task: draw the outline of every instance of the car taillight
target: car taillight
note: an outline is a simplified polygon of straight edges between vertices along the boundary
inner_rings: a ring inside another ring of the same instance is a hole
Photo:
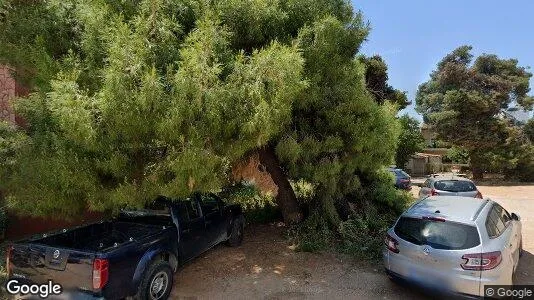
[[[10,266],[11,257],[13,249],[13,247],[12,246],[8,246],[6,250],[6,271],[9,278],[11,275],[11,264]]]
[[[476,198],[483,199],[483,196],[480,191],[477,191],[477,193],[475,197]]]
[[[430,194],[432,195],[430,196],[434,196],[439,195],[437,191],[434,189],[432,189]]]
[[[502,256],[500,250],[495,252],[484,253],[478,254],[467,254],[462,256],[462,259],[465,259],[465,262],[460,265],[465,270],[472,270],[481,271],[494,269],[496,267],[500,264],[502,260]]]
[[[93,288],[96,289],[100,289],[104,287],[108,280],[109,271],[108,266],[108,261],[109,260],[96,258],[93,263]]]
[[[388,234],[387,233],[384,243],[388,250],[395,253],[399,253],[398,244],[398,242]]]

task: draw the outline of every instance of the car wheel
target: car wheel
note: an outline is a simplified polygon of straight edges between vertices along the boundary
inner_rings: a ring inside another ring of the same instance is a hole
[[[145,273],[143,279],[139,285],[138,292],[135,299],[142,300],[164,300],[168,299],[173,285],[173,274],[172,269],[169,263],[165,261],[158,261],[153,263]]]
[[[244,225],[243,218],[239,217],[234,220],[230,236],[228,240],[228,245],[232,247],[236,247],[242,244],[243,238],[243,233]]]

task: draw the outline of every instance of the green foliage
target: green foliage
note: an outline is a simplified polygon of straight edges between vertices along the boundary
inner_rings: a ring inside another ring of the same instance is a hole
[[[276,151],[292,178],[301,178],[315,186],[316,195],[328,221],[335,229],[340,221],[334,206],[335,202],[360,188],[360,179],[356,174],[357,170],[361,172],[375,170],[392,162],[398,131],[398,127],[394,117],[396,109],[389,105],[379,105],[368,92],[365,85],[365,66],[353,57],[367,33],[368,28],[362,24],[360,15],[355,15],[350,22],[343,23],[333,17],[326,17],[302,29],[299,34],[298,43],[302,50],[305,61],[305,71],[309,79],[309,86],[302,93],[295,105],[292,123],[293,130],[286,133],[278,143]]]
[[[384,235],[388,228],[392,226],[398,217],[407,207],[413,203],[415,199],[410,192],[401,191],[394,188],[394,176],[386,170],[380,170],[366,176],[370,183],[363,186],[363,194],[359,195],[353,195],[349,200],[355,207],[353,215],[347,220],[340,223],[339,227],[339,231],[341,238],[340,249],[341,251],[363,259],[377,259],[381,257]]]
[[[315,187],[310,183],[302,179],[299,180],[290,182],[295,195],[299,202],[304,203],[308,203],[314,199],[315,195]]]
[[[48,13],[49,24],[57,19],[69,21],[65,24],[60,23],[46,29],[72,32],[68,36],[76,45],[67,44],[65,50],[53,51],[27,40],[28,46],[46,50],[57,66],[42,86],[36,81],[33,95],[17,102],[17,112],[30,124],[26,131],[13,134],[2,144],[19,147],[16,152],[3,147],[1,153],[12,162],[2,173],[2,186],[7,192],[7,199],[12,207],[37,215],[74,215],[85,209],[114,210],[124,206],[139,206],[159,195],[182,197],[196,191],[216,191],[227,183],[229,165],[248,151],[264,145],[280,133],[289,124],[293,103],[306,85],[303,79],[303,58],[295,46],[269,41],[248,53],[231,47],[232,34],[210,7],[198,7],[175,1],[140,1],[136,7],[117,7],[105,2],[76,1],[59,3],[53,2],[37,3],[30,8],[22,8],[23,4],[14,3],[6,19],[17,26],[25,26],[13,18],[21,11],[32,10],[32,16]],[[190,27],[188,10],[198,14],[198,20]],[[5,53],[6,62],[17,61],[16,54]],[[181,20],[190,31],[184,33]],[[37,35],[42,28],[35,28],[32,34]],[[27,61],[20,60],[21,64],[32,65]]]
[[[387,70],[388,68],[382,57],[376,55],[371,57],[360,56],[359,59],[366,67],[365,78],[367,87],[378,103],[382,104],[387,101],[394,104],[401,110],[407,107],[411,103],[408,100],[405,92],[395,89],[387,83],[388,79]]]
[[[371,210],[363,214],[352,217],[348,220],[341,223],[339,230],[343,243],[340,245],[341,251],[362,259],[379,259],[382,254],[384,239],[385,234],[388,228],[392,226],[398,216],[391,214],[380,214],[371,205]]]
[[[291,229],[288,234],[290,238],[294,240],[298,251],[313,252],[329,250],[335,247],[335,242],[337,238],[337,235],[335,231],[331,229],[329,222],[322,214],[319,210],[314,210],[306,219],[303,223]]]
[[[9,224],[9,217],[7,211],[3,206],[1,209],[0,207],[0,232],[5,232]]]
[[[407,205],[413,201],[413,197],[411,193],[405,191],[397,190],[394,186],[395,179],[393,174],[384,169],[365,175],[367,182],[362,186],[363,195],[353,200],[362,203],[368,202],[372,204],[375,203],[380,207],[389,207],[389,209],[395,213],[399,213],[403,212]]]
[[[226,186],[220,195],[225,202],[232,204],[239,204],[246,211],[252,211],[258,209],[262,209],[266,207],[271,207],[275,206],[274,199],[272,195],[263,193],[255,186],[251,184],[245,183],[233,184],[235,185]]]
[[[515,168],[509,172],[509,176],[513,177],[525,182],[534,182],[534,143],[532,144],[523,146],[523,147],[517,156],[517,164]]]
[[[250,209],[244,212],[245,219],[248,224],[266,224],[276,222],[281,222],[283,221],[281,212],[278,206],[272,204],[268,204],[263,207],[259,207],[252,209]]]
[[[353,212],[347,221],[340,221],[338,228],[332,228],[326,215],[317,211],[313,211],[303,224],[292,229],[290,236],[294,238],[299,250],[312,252],[336,249],[362,259],[378,259],[381,255],[384,235],[387,229],[392,226],[400,214],[415,200],[409,192],[396,190],[393,185],[394,181],[393,175],[384,169],[363,176],[370,183],[365,185],[355,194],[349,195],[347,199],[353,208]]]
[[[429,81],[422,84],[419,88],[416,99],[417,103],[417,110],[424,115],[425,120],[434,125],[440,138],[468,151],[474,175],[481,176],[484,168],[492,163],[488,158],[497,156],[507,152],[502,149],[510,147],[501,141],[509,140],[511,123],[503,117],[502,112],[514,103],[528,110],[532,109],[534,97],[528,95],[529,89],[529,80],[532,75],[527,69],[518,65],[518,61],[514,59],[501,59],[494,55],[486,54],[481,55],[472,63],[473,58],[470,46],[462,46],[448,55],[439,63],[437,68],[431,75]],[[511,167],[515,162],[509,161]]]
[[[453,163],[464,164],[468,164],[469,162],[469,154],[466,150],[459,147],[453,147],[448,150],[446,155],[444,157],[445,160],[448,160]]]
[[[420,126],[419,122],[415,119],[410,117],[406,114],[399,118],[401,127],[401,131],[398,142],[395,159],[396,165],[400,167],[404,167],[409,160],[412,155],[422,150],[424,146],[424,139],[421,133]]]
[[[523,130],[530,141],[532,143],[534,143],[534,119],[531,119],[524,125]]]

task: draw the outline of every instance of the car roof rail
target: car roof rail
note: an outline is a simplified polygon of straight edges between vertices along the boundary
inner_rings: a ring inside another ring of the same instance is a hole
[[[476,220],[483,209],[490,201],[489,197],[488,199],[487,197],[482,203],[475,213],[472,217],[471,220],[472,221]]]

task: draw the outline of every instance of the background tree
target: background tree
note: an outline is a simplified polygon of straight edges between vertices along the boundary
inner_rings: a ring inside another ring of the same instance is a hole
[[[462,46],[455,50],[444,58],[438,65],[436,70],[430,75],[430,80],[422,84],[419,88],[416,99],[418,111],[424,115],[426,121],[434,125],[440,138],[465,149],[469,152],[471,168],[475,179],[482,178],[483,172],[499,152],[499,148],[503,147],[505,142],[510,136],[510,122],[502,117],[502,111],[516,104],[528,110],[532,109],[533,97],[526,94],[530,91],[529,80],[532,75],[523,67],[518,66],[518,61],[514,59],[500,59],[496,55],[484,54],[480,56],[473,62],[470,46]]]
[[[387,83],[388,79],[387,66],[383,59],[378,54],[371,57],[366,57],[362,55],[358,58],[366,66],[365,78],[366,84],[368,89],[375,98],[378,103],[383,104],[387,101],[396,105],[400,111],[411,104],[407,97],[405,92],[395,89]]]
[[[468,164],[469,162],[469,153],[465,150],[459,147],[455,146],[452,146],[447,152],[447,153],[444,158],[448,160],[453,163],[460,164]]]
[[[534,142],[534,119],[529,119],[525,125],[524,125],[523,129],[526,135],[533,144]]]
[[[409,160],[411,156],[417,152],[422,150],[425,146],[425,142],[420,129],[420,125],[419,121],[407,115],[404,115],[399,118],[401,127],[401,130],[398,142],[395,159],[396,164],[398,167],[403,168]]]

